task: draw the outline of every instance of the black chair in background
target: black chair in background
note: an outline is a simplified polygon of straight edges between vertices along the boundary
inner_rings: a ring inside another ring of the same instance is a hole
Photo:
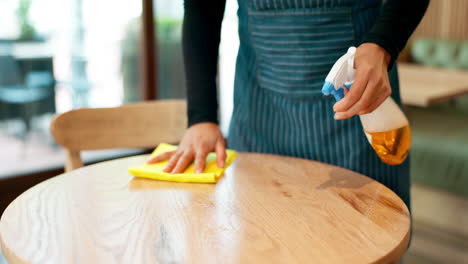
[[[0,121],[4,120],[21,119],[24,123],[26,128],[23,134],[24,136],[30,131],[32,118],[46,113],[55,113],[55,81],[53,77],[52,64],[52,59],[25,59],[17,60],[11,53],[11,48],[5,48],[6,45],[12,45],[14,44],[0,41],[0,45],[5,45],[0,51]]]

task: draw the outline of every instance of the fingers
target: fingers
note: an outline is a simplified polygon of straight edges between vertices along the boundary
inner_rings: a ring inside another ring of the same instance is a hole
[[[218,168],[223,168],[225,167],[226,155],[226,144],[224,138],[220,138],[216,143],[215,149],[217,160],[217,164]]]
[[[374,87],[370,87],[371,91],[366,95],[366,100],[362,104],[360,109],[357,109],[357,115],[367,114],[373,112],[377,108],[390,96],[392,92],[387,74],[384,72],[374,83]]]
[[[176,151],[169,151],[171,152],[166,152],[158,155],[154,157],[153,157],[146,162],[148,164],[152,164],[164,161],[169,159],[173,156]]]
[[[367,107],[371,102],[373,96],[372,89],[373,84],[371,84],[367,86],[367,87],[359,101],[357,102],[346,111],[344,112],[337,112],[335,115],[335,119],[338,120],[346,119],[351,117],[357,114]]]
[[[368,43],[364,43],[357,48],[354,60],[356,71],[356,79],[350,90],[346,94],[344,98],[335,104],[333,108],[336,113],[334,119],[345,119],[357,115],[366,114],[375,110],[391,93],[387,70],[390,56],[383,48],[377,45]]]
[[[195,160],[194,165],[196,173],[202,173],[204,169],[207,155],[213,150],[205,146],[200,146],[195,149],[191,148],[185,151],[179,150],[172,154],[167,165],[163,170],[164,172],[173,173],[182,173],[189,167],[191,163]],[[168,153],[165,157],[169,157]],[[221,157],[226,158],[221,155]],[[159,158],[162,159],[163,157]]]
[[[387,93],[389,94],[385,94],[381,96],[375,100],[374,101],[368,108],[364,110],[357,114],[359,114],[359,115],[371,113],[372,112],[380,106],[391,94],[391,92]]]
[[[335,115],[335,119],[339,120],[349,118],[355,115],[367,114],[374,110],[390,95],[391,91],[390,87],[385,87],[385,81],[381,78],[377,80],[369,82],[361,98],[350,108],[346,111],[342,112],[337,112]]]
[[[204,169],[206,161],[206,158],[208,154],[208,151],[199,151],[196,156],[195,158],[195,162],[194,167],[195,165],[195,172],[198,173],[202,173]]]
[[[169,160],[169,161],[166,166],[163,170],[165,172],[171,172],[177,164],[180,157],[182,156],[183,152],[181,151],[176,151],[171,157]]]
[[[167,154],[165,153],[151,159],[148,163],[153,163],[169,159],[167,164],[163,171],[169,173],[183,173],[193,161],[195,162],[194,166],[196,172],[203,172],[205,166],[207,154],[214,151],[218,152],[218,161],[217,159],[218,166],[224,166],[224,162],[226,157],[224,139],[218,125],[213,123],[206,122],[192,125],[186,132],[178,147],[177,151]]]
[[[335,112],[345,112],[347,111],[360,100],[369,81],[370,73],[371,73],[370,68],[365,67],[363,68],[358,68],[356,71],[356,79],[351,88],[347,92],[345,97],[335,104],[333,108]]]
[[[195,155],[193,151],[191,150],[187,150],[189,151],[185,151],[179,158],[171,173],[183,173],[189,165],[193,162]]]

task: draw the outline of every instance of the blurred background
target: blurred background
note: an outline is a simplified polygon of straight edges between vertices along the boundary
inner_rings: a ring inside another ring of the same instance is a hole
[[[64,161],[63,151],[53,141],[49,132],[49,124],[55,114],[82,107],[107,107],[145,100],[185,97],[184,74],[181,46],[181,30],[183,15],[183,0],[145,0],[141,1],[121,0],[1,0],[0,5],[0,104],[0,213],[20,193],[37,183],[62,172]],[[403,102],[413,128],[412,166],[413,198],[413,239],[404,263],[468,263],[468,0],[432,0],[425,17],[399,58]],[[222,129],[226,134],[232,108],[232,98],[236,52],[239,43],[237,33],[236,0],[228,0],[222,31],[219,68],[220,117]],[[108,151],[84,152],[84,161],[88,163],[139,153],[145,150],[120,149]]]

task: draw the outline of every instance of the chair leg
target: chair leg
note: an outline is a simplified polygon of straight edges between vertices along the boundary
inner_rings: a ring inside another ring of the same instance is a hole
[[[65,171],[68,172],[78,168],[83,167],[83,164],[80,156],[80,152],[76,151],[71,151],[67,149],[65,149],[66,155],[65,167]]]
[[[26,126],[26,133],[28,134],[32,129],[32,121],[35,115],[37,114],[38,110],[38,102],[36,101],[25,104],[25,105],[22,106],[23,113],[22,117],[24,122]]]

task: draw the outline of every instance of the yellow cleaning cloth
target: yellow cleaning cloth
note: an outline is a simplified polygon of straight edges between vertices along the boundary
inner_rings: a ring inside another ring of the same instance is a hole
[[[231,150],[227,150],[227,156],[225,164],[225,168],[218,168],[216,161],[216,153],[210,153],[207,157],[205,168],[203,173],[198,174],[194,172],[194,167],[193,163],[182,173],[178,174],[174,174],[163,172],[163,170],[168,162],[166,161],[154,164],[145,164],[127,169],[129,173],[136,177],[148,178],[153,179],[166,181],[181,182],[204,183],[215,183],[221,177],[225,170],[233,161],[237,155],[235,151]],[[177,146],[162,143],[154,150],[150,157],[151,158],[165,152],[173,151],[177,149]]]

